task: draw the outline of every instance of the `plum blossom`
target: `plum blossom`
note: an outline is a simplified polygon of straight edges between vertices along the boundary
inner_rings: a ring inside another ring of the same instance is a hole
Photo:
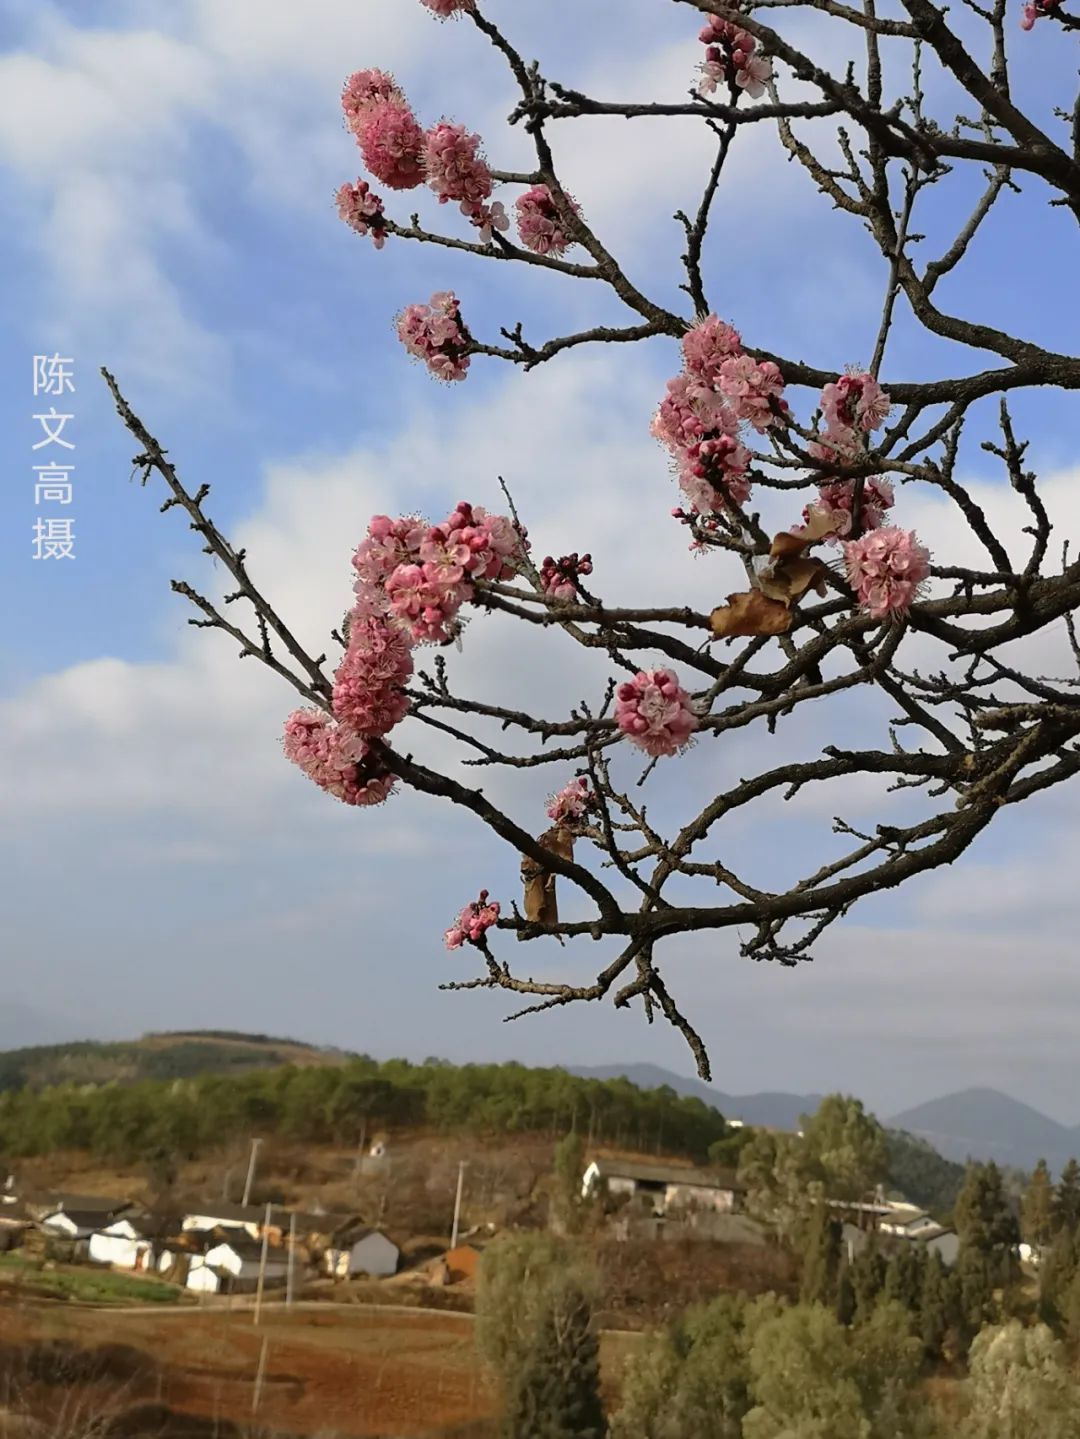
[[[464,599],[468,597],[471,589],[460,580],[452,582],[434,563],[400,565],[389,577],[386,588],[391,614],[403,622],[413,640],[445,642],[452,637],[451,624]]]
[[[812,514],[832,522],[832,535],[825,543],[834,544],[849,534],[851,530],[855,479],[834,481],[820,487],[818,500],[805,507],[803,514],[804,521],[809,524]],[[860,515],[862,531],[866,532],[880,528],[884,522],[886,512],[894,503],[894,492],[891,483],[883,477],[866,477],[864,481]]]
[[[852,372],[825,386],[821,398],[821,407],[827,423],[827,438],[834,437],[843,448],[852,432],[867,432],[880,428],[887,417],[891,407],[889,396],[883,391],[875,378],[867,372]]]
[[[545,185],[538,185],[521,194],[515,202],[519,238],[524,247],[540,255],[561,256],[574,242],[563,228],[564,224],[549,188]],[[566,198],[574,213],[580,215],[580,205],[568,194]]]
[[[358,112],[353,129],[367,170],[390,189],[403,190],[417,187],[424,180],[425,136],[408,104],[401,96],[364,105]]]
[[[409,709],[409,700],[402,690],[413,672],[413,657],[407,636],[383,618],[354,613],[350,615],[348,646],[334,677],[333,710],[335,717],[365,739],[384,736],[402,719]]]
[[[564,788],[548,797],[545,814],[556,824],[567,824],[582,820],[591,809],[595,807],[596,799],[590,788],[589,781],[586,777],[580,776],[567,784]]]
[[[373,193],[365,180],[358,179],[355,184],[342,184],[335,197],[340,218],[361,236],[371,235],[376,250],[383,248],[386,238],[383,202],[379,196]]]
[[[1023,30],[1030,31],[1033,27],[1037,19],[1045,17],[1053,13],[1059,6],[1062,0],[1029,0],[1023,7],[1020,25]]]
[[[394,519],[384,515],[375,515],[369,523],[367,534],[351,558],[357,577],[354,586],[359,608],[365,615],[385,614],[389,608],[384,594],[386,581],[399,564],[416,561],[427,526],[418,517],[411,516]]]
[[[750,458],[748,450],[731,434],[704,439],[687,448],[679,473],[680,487],[700,513],[709,513],[725,506],[744,503],[750,498],[751,486],[746,476]]]
[[[590,553],[579,557],[577,551],[556,560],[550,555],[543,559],[539,573],[544,593],[550,598],[572,601],[578,597],[580,578],[594,572]]]
[[[699,67],[703,77],[698,86],[699,94],[712,94],[722,82],[731,84],[757,99],[764,93],[766,84],[772,77],[771,62],[757,52],[757,39],[733,23],[716,17],[711,17],[698,36],[707,47],[705,60]]]
[[[639,672],[632,680],[619,685],[616,691],[615,720],[618,727],[635,745],[654,757],[674,755],[687,744],[699,721],[687,694],[681,687],[675,674],[667,669]]]
[[[487,930],[496,924],[501,909],[498,902],[489,902],[487,890],[482,890],[476,900],[466,905],[444,936],[446,947],[451,950],[459,948],[465,943],[480,944]]]
[[[739,419],[748,421],[760,434],[781,419],[772,409],[770,400],[776,398],[780,412],[787,412],[787,402],[781,399],[784,381],[778,366],[772,361],[756,361],[749,355],[742,354],[725,359],[721,364],[718,379],[719,388]]]
[[[741,337],[737,331],[714,314],[709,315],[685,333],[681,343],[685,369],[688,375],[695,376],[711,389],[715,387],[724,360],[742,353]]]
[[[443,204],[450,201],[458,202],[462,213],[480,228],[484,239],[490,239],[493,230],[504,231],[509,228],[509,220],[501,203],[487,204],[495,184],[486,160],[480,152],[480,136],[467,132],[463,125],[454,125],[444,121],[433,126],[426,134],[425,171],[428,184]]]
[[[463,566],[471,578],[497,580],[510,578],[515,572],[515,561],[521,550],[523,541],[511,520],[504,516],[493,515],[481,507],[462,501],[439,530],[453,543],[464,547],[469,552]]]
[[[465,352],[468,340],[460,321],[460,304],[453,292],[439,292],[432,296],[429,304],[410,304],[398,317],[396,323],[397,334],[409,353],[424,362],[434,377],[450,381],[464,379],[469,366],[469,355]]]
[[[421,0],[422,4],[438,17],[444,20],[462,12],[473,8],[473,0]]]
[[[365,741],[348,726],[336,723],[324,711],[317,709],[300,709],[289,715],[285,723],[283,742],[285,756],[300,768],[321,788],[347,804],[361,806],[379,804],[389,797],[394,784],[393,775],[375,775],[365,778],[358,770],[368,756],[369,748]]]
[[[916,538],[915,533],[895,527],[884,527],[844,544],[844,556],[848,579],[861,605],[876,619],[883,619],[891,613],[904,614],[916,598],[929,573],[929,552]]]
[[[699,381],[684,373],[667,382],[667,392],[650,426],[651,433],[675,454],[695,443],[709,432],[735,434],[739,422],[724,399]]]
[[[355,72],[346,80],[342,95],[342,106],[347,128],[355,134],[359,119],[373,104],[391,101],[405,104],[404,96],[392,75],[377,69],[368,69]]]

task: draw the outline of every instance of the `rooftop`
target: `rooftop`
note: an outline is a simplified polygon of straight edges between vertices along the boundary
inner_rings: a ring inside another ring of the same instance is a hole
[[[599,1175],[604,1179],[623,1178],[642,1183],[655,1183],[734,1191],[742,1189],[733,1170],[727,1169],[702,1170],[687,1166],[669,1165],[661,1163],[649,1164],[619,1160],[600,1159],[594,1162]]]

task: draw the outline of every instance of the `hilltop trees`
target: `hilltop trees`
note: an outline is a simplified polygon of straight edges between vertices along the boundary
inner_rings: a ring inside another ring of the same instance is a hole
[[[1023,1240],[1039,1251],[1050,1242],[1055,1226],[1054,1205],[1054,1191],[1046,1161],[1041,1158],[1033,1171],[1023,1197],[1021,1217],[1021,1233]]]
[[[967,1392],[970,1408],[963,1430],[963,1439],[1079,1439],[1080,1433],[1080,1391],[1068,1371],[1061,1346],[1044,1324],[1026,1330],[1015,1320],[1004,1326],[986,1329],[975,1338],[970,1350]]]

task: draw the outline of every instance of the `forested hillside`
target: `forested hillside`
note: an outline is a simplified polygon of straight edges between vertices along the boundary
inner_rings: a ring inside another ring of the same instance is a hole
[[[226,1031],[153,1033],[136,1040],[117,1042],[81,1041],[0,1051],[0,1093],[27,1087],[37,1089],[61,1084],[98,1085],[122,1081],[183,1079],[209,1073],[238,1073],[290,1063],[297,1065],[339,1063],[346,1057],[336,1051],[326,1050],[291,1039]]]

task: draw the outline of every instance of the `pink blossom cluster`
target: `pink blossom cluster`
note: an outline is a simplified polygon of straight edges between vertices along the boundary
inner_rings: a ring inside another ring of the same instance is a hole
[[[890,399],[873,376],[867,372],[853,371],[826,385],[821,394],[821,407],[826,423],[824,438],[827,448],[841,455],[858,452],[860,435],[881,427],[888,415],[891,407]]]
[[[1023,30],[1030,31],[1033,27],[1037,19],[1048,16],[1058,9],[1062,0],[1029,0],[1023,6],[1020,24]]]
[[[861,605],[876,619],[882,619],[893,613],[904,614],[912,604],[929,574],[929,552],[917,539],[914,532],[891,526],[878,529],[844,545],[844,557],[848,578]]]
[[[547,815],[554,823],[564,825],[580,821],[596,806],[596,799],[585,776],[580,776],[570,782],[559,791],[548,797],[546,808]]]
[[[413,672],[411,645],[407,636],[381,616],[363,616],[350,614],[348,647],[335,675],[333,694],[334,716],[366,739],[385,736],[403,717],[410,706],[402,688]]]
[[[543,560],[539,571],[541,583],[545,594],[554,599],[573,600],[579,595],[579,579],[594,572],[590,553],[580,556],[574,552],[556,560],[551,556],[546,556]]]
[[[500,907],[499,902],[488,902],[488,890],[482,890],[477,899],[466,905],[444,936],[446,947],[451,950],[459,948],[466,942],[477,944],[481,942],[487,930],[495,925],[499,917]]]
[[[538,185],[521,194],[515,202],[519,240],[524,247],[539,255],[560,257],[574,242],[567,233],[551,192],[546,185]],[[566,199],[576,215],[580,215],[580,205],[568,194]]]
[[[343,91],[342,102],[346,123],[359,145],[367,170],[389,188],[401,190],[417,187],[424,178],[425,136],[403,93],[390,74],[374,69],[355,72],[347,81]]]
[[[701,94],[712,94],[722,81],[737,89],[742,89],[753,98],[760,98],[772,76],[771,61],[757,52],[757,39],[733,23],[716,17],[711,17],[699,35],[700,41],[706,45],[706,59],[699,65],[703,78],[698,87]]]
[[[441,19],[446,19],[459,13],[473,8],[473,0],[421,0],[422,4]]]
[[[442,121],[430,128],[426,135],[425,170],[428,184],[442,203],[453,201],[458,203],[462,212],[480,229],[482,237],[489,240],[493,230],[506,231],[509,227],[509,220],[501,203],[488,204],[494,185],[490,167],[480,151],[480,136],[467,131],[463,125]]]
[[[508,519],[462,501],[443,524],[430,526],[413,517],[373,517],[366,537],[353,556],[357,616],[391,617],[413,642],[445,642],[453,637],[454,621],[461,604],[473,597],[475,580],[509,578],[514,572],[514,561],[525,542]]]
[[[389,795],[393,786],[393,776],[364,777],[358,768],[367,758],[369,747],[360,735],[348,726],[336,722],[321,709],[298,709],[286,719],[283,743],[286,756],[324,790],[347,804],[361,806],[382,803]]]
[[[358,179],[355,184],[342,184],[335,197],[340,218],[361,236],[371,235],[375,248],[380,249],[384,246],[386,237],[383,201],[373,192],[366,181]]]
[[[752,491],[748,477],[750,453],[739,437],[740,422],[746,422],[759,431],[782,421],[789,407],[782,397],[784,383],[778,367],[772,361],[758,362],[744,352],[738,331],[714,315],[707,316],[687,332],[682,339],[683,373],[667,382],[667,392],[653,420],[650,431],[672,454],[680,487],[697,515],[708,515],[746,503]]]
[[[619,685],[616,691],[615,720],[618,727],[633,743],[654,757],[674,755],[687,744],[699,721],[687,695],[670,669],[639,672],[632,680]]]
[[[451,381],[461,380],[466,376],[470,361],[467,351],[468,339],[460,320],[460,304],[452,291],[434,293],[428,304],[410,304],[396,319],[396,331],[409,354],[422,360],[436,378]]]
[[[826,542],[835,544],[851,532],[855,479],[833,481],[819,487],[819,499],[805,507],[803,513],[804,522],[809,523],[813,515],[828,520],[832,527],[831,538]],[[891,483],[883,477],[865,477],[860,512],[860,526],[863,533],[880,528],[884,524],[886,512],[894,505],[894,493]]]

